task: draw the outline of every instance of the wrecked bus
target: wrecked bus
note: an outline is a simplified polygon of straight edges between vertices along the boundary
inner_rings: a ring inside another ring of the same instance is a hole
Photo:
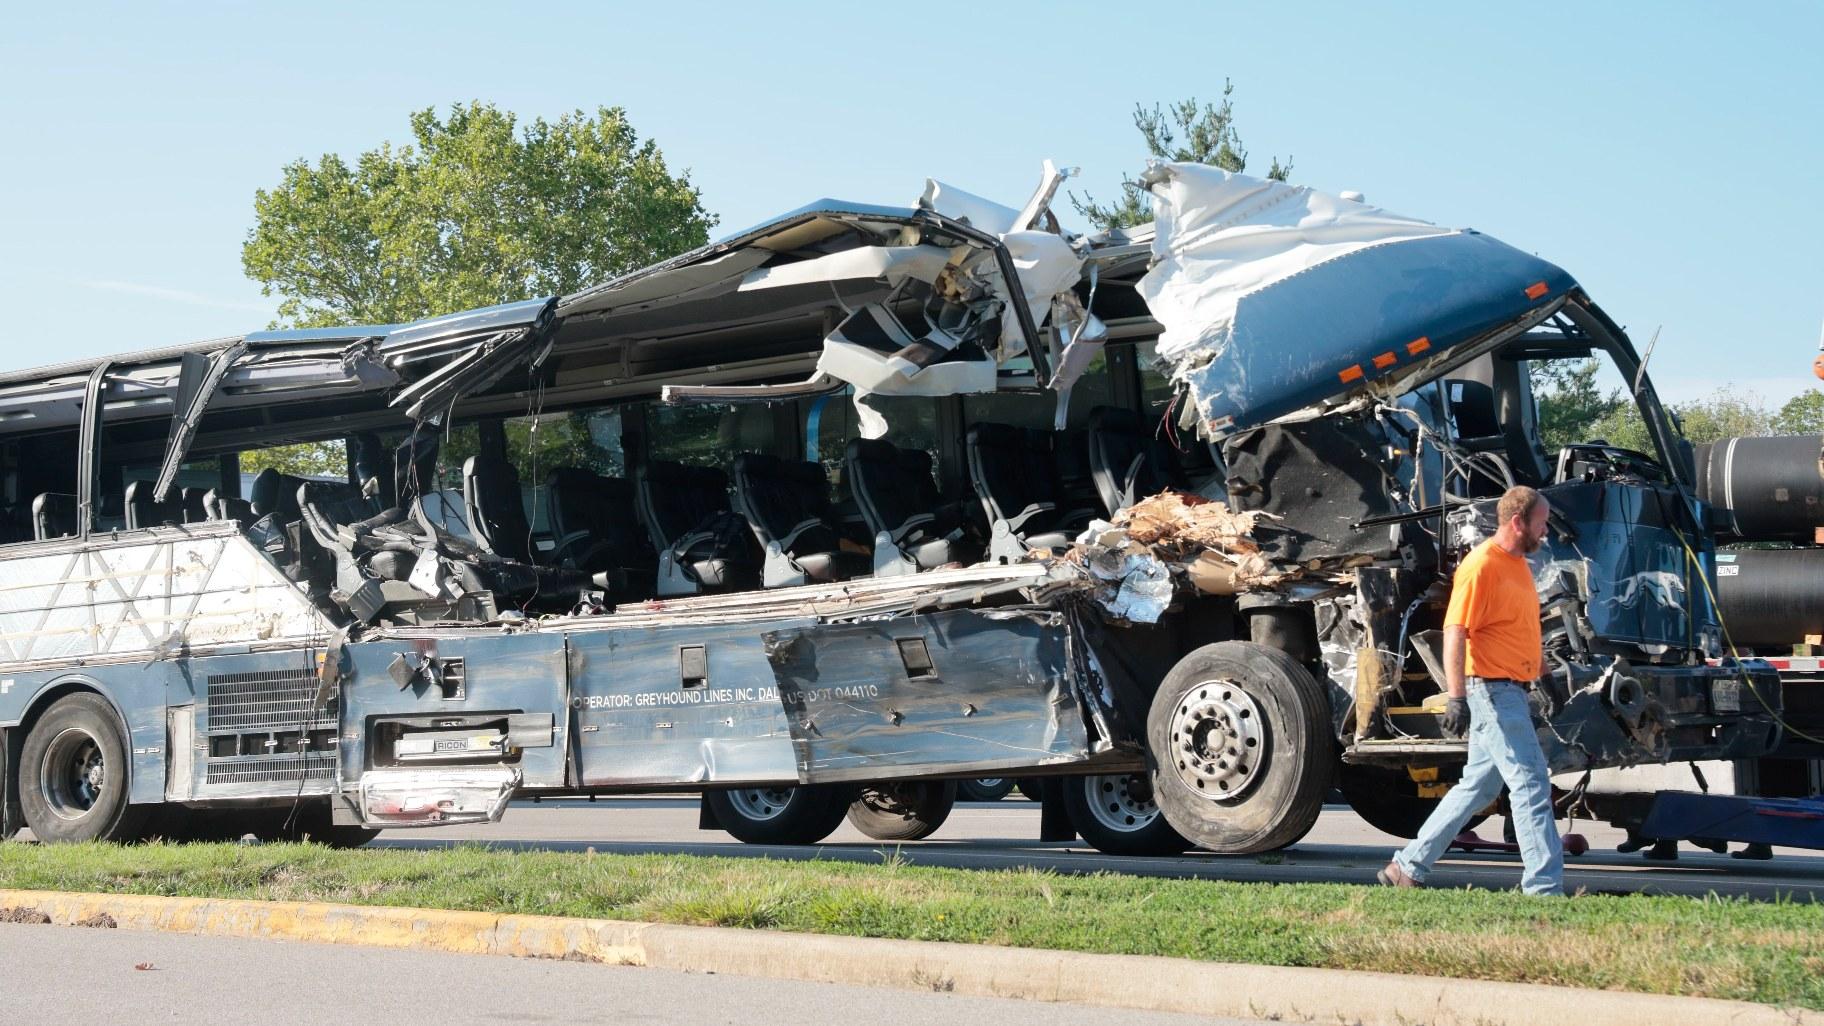
[[[1537,566],[1549,677],[1534,699],[1554,770],[1591,774],[1571,796],[1621,823],[1640,814],[1617,767],[1757,756],[1777,739],[1778,680],[1758,664],[1724,661],[1706,584],[1713,549],[1681,445],[1623,333],[1562,270],[1474,232],[1444,229],[1337,196],[1179,163],[1149,170],[1157,223],[1086,238],[1064,231],[1049,208],[1065,173],[1047,164],[1039,189],[1017,210],[932,182],[910,208],[823,201],[583,292],[394,325],[268,332],[0,376],[5,545],[0,546],[0,829],[52,841],[261,832],[358,845],[383,828],[495,820],[514,796],[671,790],[705,793],[705,819],[745,840],[814,843],[852,812],[887,836],[915,836],[943,818],[958,778],[1055,776],[1077,831],[1106,851],[1266,851],[1304,835],[1333,783],[1376,826],[1409,832],[1461,767],[1465,743],[1441,733],[1436,639],[1452,565],[1491,528],[1493,497],[1512,482],[1541,486],[1556,512]],[[1655,454],[1590,443],[1543,451],[1530,364],[1605,355],[1632,382]],[[270,450],[304,442],[341,455],[329,474],[284,473]]]

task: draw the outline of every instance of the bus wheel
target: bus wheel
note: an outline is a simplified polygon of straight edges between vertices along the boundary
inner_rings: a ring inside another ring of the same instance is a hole
[[[847,810],[847,819],[857,830],[874,839],[894,841],[917,840],[930,836],[945,822],[956,801],[958,790],[956,781],[898,781],[866,786]]]
[[[721,828],[745,844],[805,845],[819,843],[841,824],[853,796],[852,790],[829,785],[732,789],[708,792],[705,798]]]
[[[1063,798],[1073,826],[1081,837],[1100,852],[1115,855],[1176,855],[1193,846],[1166,819],[1155,802],[1151,777],[1144,773],[1067,777],[1063,782]]]
[[[21,750],[19,797],[24,820],[41,843],[136,840],[152,806],[130,805],[128,752],[123,730],[108,702],[91,693],[75,693],[57,700],[35,723]]]
[[[1011,778],[981,778],[958,781],[958,800],[977,802],[996,802],[1004,798],[1015,789],[1015,781]]]
[[[1251,642],[1229,641],[1200,647],[1183,657],[1160,683],[1147,720],[1148,745],[1156,764],[1152,772],[1154,798],[1172,827],[1199,847],[1223,854],[1250,854],[1295,844],[1314,825],[1333,774],[1335,760],[1327,697],[1317,680],[1293,658],[1280,650]]]

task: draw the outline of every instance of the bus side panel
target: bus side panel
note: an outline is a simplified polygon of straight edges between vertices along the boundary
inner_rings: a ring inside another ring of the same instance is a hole
[[[761,636],[765,630],[803,628],[809,620],[780,620],[760,624],[676,625],[583,632],[572,634],[578,765],[583,786],[793,784],[797,781],[791,738]]]
[[[13,726],[32,710],[40,714],[50,704],[39,700],[48,692],[70,684],[100,694],[113,705],[127,728],[126,742],[131,766],[130,801],[137,804],[163,801],[165,784],[166,734],[166,693],[168,687],[184,688],[181,671],[173,662],[91,666],[76,674],[66,669],[13,674],[0,678],[0,725]],[[15,730],[12,743],[23,746],[26,735]]]
[[[818,783],[928,776],[997,776],[1024,769],[1059,767],[1089,761],[1092,751],[1069,625],[1063,614],[1050,612],[953,610],[886,620],[772,631],[765,636],[791,729],[801,782]]]
[[[564,636],[557,633],[490,634],[477,630],[469,634],[383,640],[349,645],[345,651],[345,670],[341,685],[341,780],[347,785],[359,780],[368,768],[405,765],[389,745],[399,730],[408,732],[473,729],[476,734],[506,728],[513,751],[505,759],[520,770],[522,788],[557,788],[566,785],[568,675]],[[427,769],[500,760],[481,756],[457,756],[445,761],[434,756],[409,763]]]

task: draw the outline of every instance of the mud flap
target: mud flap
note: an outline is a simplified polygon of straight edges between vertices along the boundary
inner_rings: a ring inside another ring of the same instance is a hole
[[[1101,701],[1102,688],[1084,659],[1082,639],[1065,614],[1048,610],[954,610],[870,622],[817,625],[762,634],[788,720],[801,784],[940,776],[1008,776],[1009,771],[1083,763],[1108,746],[1104,738],[1093,738],[1088,724],[1101,713],[1087,706]]]

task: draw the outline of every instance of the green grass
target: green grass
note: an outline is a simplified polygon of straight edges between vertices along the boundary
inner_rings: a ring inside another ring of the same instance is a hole
[[[890,856],[877,865],[834,862],[498,851],[470,845],[446,849],[333,851],[310,845],[0,846],[0,887],[333,902],[591,917],[1178,957],[1274,965],[1331,967],[1716,997],[1824,1009],[1824,906],[1659,896],[1584,896],[1562,901],[1474,890],[1405,891],[1346,885],[1154,880],[1117,875],[1067,876],[1032,870],[983,871],[914,867]]]

